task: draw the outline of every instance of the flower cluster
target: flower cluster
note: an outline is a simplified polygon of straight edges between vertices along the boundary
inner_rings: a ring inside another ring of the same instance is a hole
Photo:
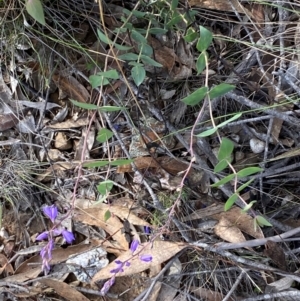
[[[125,272],[124,271],[124,267],[127,267],[131,265],[131,263],[127,260],[123,262],[119,260],[115,260],[115,263],[117,266],[109,272],[113,274],[112,278],[111,278],[105,282],[100,292],[104,295],[108,292],[110,288],[115,282],[115,278],[117,273]],[[130,247],[130,252],[131,250],[133,256],[135,256],[134,253],[137,249],[139,245],[139,241],[135,239],[135,240],[132,241]],[[144,262],[151,262],[153,258],[152,256],[147,254],[144,254],[139,256],[139,259]]]
[[[58,211],[57,206],[53,205],[51,206],[45,206],[43,209],[43,213],[50,219],[54,226],[51,230],[43,232],[36,237],[36,240],[40,241],[41,240],[48,240],[48,242],[42,249],[40,253],[40,257],[41,256],[43,261],[42,264],[42,268],[46,274],[49,272],[50,268],[50,264],[49,264],[52,258],[52,251],[54,247],[54,237],[62,235],[66,242],[68,243],[72,243],[72,242],[75,238],[73,233],[62,228],[56,228],[55,221],[58,215]]]

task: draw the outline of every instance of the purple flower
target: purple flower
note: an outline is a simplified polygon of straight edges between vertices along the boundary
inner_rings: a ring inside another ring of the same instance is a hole
[[[38,240],[44,240],[48,239],[48,231],[45,231],[43,232],[36,237],[36,240],[40,241]]]
[[[146,234],[150,234],[151,232],[150,227],[146,226],[144,226],[144,233]]]
[[[54,205],[50,206],[45,206],[43,209],[44,214],[52,221],[53,224],[58,214],[58,210],[56,206]]]
[[[151,255],[141,255],[140,258],[141,261],[147,262],[151,262],[153,258],[152,257]]]
[[[125,271],[123,269],[124,263],[122,261],[118,260],[115,261],[115,262],[117,265],[117,267],[111,270],[110,269],[110,273],[116,274],[117,273]]]
[[[139,241],[136,239],[135,239],[131,242],[130,249],[132,253],[134,253],[138,247],[139,245]]]
[[[106,295],[106,294],[109,290],[111,287],[112,286],[114,285],[115,281],[115,276],[113,276],[113,277],[105,282],[100,292],[101,292],[103,296]]]
[[[67,243],[71,244],[73,240],[75,240],[74,234],[71,232],[66,230],[62,230],[61,235],[62,233],[62,235],[66,241]]]
[[[50,268],[50,264],[49,264],[52,258],[52,251],[54,247],[54,241],[51,239],[42,249],[40,252],[40,256],[42,257],[42,268],[46,274],[49,272]]]

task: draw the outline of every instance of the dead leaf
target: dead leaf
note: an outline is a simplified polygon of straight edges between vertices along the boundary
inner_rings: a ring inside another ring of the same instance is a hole
[[[74,216],[74,220],[79,221],[83,223],[100,227],[104,230],[116,240],[121,248],[127,251],[129,247],[124,235],[121,232],[123,225],[121,221],[115,216],[111,216],[106,222],[105,219],[105,213],[108,209],[98,208],[90,208],[88,209],[76,210]]]
[[[39,282],[49,287],[53,288],[56,292],[57,294],[66,299],[72,301],[88,301],[91,299],[86,298],[84,295],[79,292],[74,288],[73,288],[69,285],[63,282],[59,281],[49,278],[43,278],[45,279],[40,279]]]
[[[223,216],[219,219],[219,223],[214,227],[215,234],[224,240],[232,243],[245,242],[246,240],[243,234],[240,229],[232,224],[228,219]]]
[[[284,271],[287,271],[287,267],[285,255],[283,250],[279,244],[275,242],[269,241],[267,241],[265,251],[264,249],[264,254],[270,258],[272,259],[272,260],[278,267],[279,268]]]
[[[57,74],[53,74],[52,78],[55,83],[60,90],[64,93],[70,97],[70,98],[83,103],[87,103],[90,97],[89,93],[84,86],[77,81],[73,76],[65,76],[64,74],[60,73],[61,74],[55,73]]]
[[[75,202],[75,206],[82,209],[86,209],[90,208],[90,209],[94,208],[98,208],[104,212],[104,213],[108,210],[115,215],[121,218],[122,219],[127,219],[131,224],[135,225],[144,226],[148,226],[153,227],[149,223],[140,218],[134,214],[130,208],[112,205],[102,204],[104,203],[98,203],[94,205],[90,202],[88,200],[82,199],[76,199]]]
[[[131,263],[129,267],[124,267],[124,272],[117,274],[117,277],[135,274],[143,271],[153,266],[163,263],[170,258],[175,255],[186,247],[186,245],[182,243],[175,243],[164,241],[154,241],[153,244],[145,243],[140,245],[137,251],[141,250],[141,248],[146,247],[138,254],[141,255],[152,255],[153,259],[152,262],[144,262],[139,259],[139,256],[136,256],[132,258],[132,254],[130,250],[126,251],[120,256],[116,259],[123,262],[130,259],[130,263]],[[94,276],[92,281],[96,282],[103,279],[109,279],[112,275],[109,270],[113,270],[116,266],[115,262],[111,262],[110,264],[100,271]]]
[[[91,244],[82,245],[70,246],[69,247],[65,249],[59,248],[53,250],[52,255],[52,259],[50,263],[51,264],[57,264],[65,261],[72,255],[76,255],[89,250],[95,247],[95,244],[91,243]],[[37,268],[39,272],[37,275],[41,272],[42,263],[42,259],[40,255],[39,254],[30,258],[21,264],[17,270],[16,269],[15,274],[20,274],[33,273],[33,275]],[[37,264],[40,266],[36,267],[36,265]],[[12,276],[13,277],[16,275]]]
[[[43,131],[47,131],[47,129],[56,129],[67,130],[71,128],[75,128],[82,127],[88,125],[89,121],[88,118],[80,118],[76,120],[76,121],[72,119],[67,120],[67,121],[54,124],[46,126],[43,130]]]
[[[233,225],[235,226],[242,231],[250,235],[255,238],[259,239],[260,238],[264,238],[264,235],[260,227],[256,227],[256,231],[255,232],[254,225],[254,221],[252,217],[244,212],[238,207],[234,206],[229,210],[225,212],[224,211],[218,214],[212,216],[212,218],[214,218],[218,220],[221,220],[223,216],[224,217]]]
[[[198,296],[208,301],[222,301],[224,297],[221,293],[202,287],[192,287],[194,286],[190,287],[190,291],[197,295]],[[237,298],[239,299],[235,299],[231,297],[227,300],[230,301],[235,301],[243,299],[239,297]]]

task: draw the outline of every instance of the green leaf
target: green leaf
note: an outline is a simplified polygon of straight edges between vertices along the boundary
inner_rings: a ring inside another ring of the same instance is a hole
[[[234,174],[231,174],[227,176],[222,179],[216,183],[212,184],[211,187],[218,187],[227,183],[232,180],[235,176]]]
[[[105,222],[111,217],[111,213],[108,209],[104,214],[104,222]]]
[[[27,0],[26,3],[26,9],[29,15],[42,25],[43,25],[47,24],[45,22],[44,12],[42,4],[40,0]]]
[[[127,64],[133,66],[138,66],[142,67],[145,66],[141,63],[134,61],[132,61]]]
[[[220,148],[218,154],[218,160],[220,161],[225,159],[229,160],[230,157],[233,151],[234,147],[234,143],[229,139],[225,137],[223,137],[221,143]]]
[[[240,192],[251,184],[254,180],[255,179],[252,179],[248,181],[239,187],[236,191],[236,192]]]
[[[242,113],[237,113],[237,114],[225,121],[219,124],[217,127],[220,128],[237,119],[241,117],[242,115]]]
[[[129,164],[133,162],[133,160],[129,159],[117,159],[119,160],[112,161],[109,163],[113,166],[118,166],[125,165]]]
[[[92,110],[96,110],[100,108],[97,105],[85,103],[79,102],[72,99],[69,100],[74,104],[74,105],[84,109]]]
[[[97,187],[98,192],[102,195],[106,195],[112,188],[114,184],[114,182],[110,180],[106,180],[106,181],[101,182]]]
[[[190,105],[196,105],[200,103],[205,97],[207,93],[208,89],[207,87],[203,87],[201,88],[200,88],[182,100],[185,104]]]
[[[138,55],[134,53],[128,53],[118,56],[119,59],[124,60],[136,60],[138,59]]]
[[[149,31],[150,34],[164,34],[168,31],[166,29],[160,28],[151,28]]]
[[[97,29],[97,33],[100,40],[106,44],[112,44],[113,42],[99,29]]]
[[[101,106],[103,107],[98,107],[99,111],[104,112],[112,112],[119,111],[125,108],[121,107],[113,106]]]
[[[91,75],[89,78],[90,83],[92,87],[92,89],[94,89],[100,86],[103,86],[109,84],[109,81],[105,78],[103,76],[97,75]]]
[[[136,86],[140,86],[140,84],[144,81],[146,74],[145,70],[143,66],[134,66],[131,71],[131,74],[134,81],[136,85]]]
[[[139,50],[143,55],[150,56],[153,54],[153,48],[147,44],[138,44],[138,48]]]
[[[190,28],[187,30],[187,34],[184,36],[184,40],[187,42],[193,42],[198,37],[198,33],[192,28]]]
[[[224,206],[224,211],[228,211],[233,205],[238,198],[239,196],[238,194],[234,193],[226,202]]]
[[[107,141],[113,136],[113,132],[105,128],[103,128],[99,130],[96,140],[100,142],[101,143],[103,143]]]
[[[141,55],[141,60],[142,60],[144,64],[148,64],[155,67],[163,67],[162,65],[151,58],[145,55]]]
[[[136,17],[139,18],[143,18],[147,13],[148,12],[143,12],[136,10],[132,10],[132,14]]]
[[[115,43],[115,45],[114,45],[118,50],[125,51],[129,50],[133,48],[132,46],[126,46]]]
[[[118,79],[119,77],[118,72],[115,69],[111,70],[102,72],[98,72],[97,75],[101,75],[101,76],[112,79]]]
[[[250,203],[245,206],[242,210],[242,212],[246,212],[250,209],[252,208],[253,204],[257,202],[258,201],[251,201]]]
[[[179,0],[172,0],[171,5],[171,10],[175,10],[178,6]]]
[[[207,58],[207,54],[206,51],[203,51],[199,56],[196,63],[197,72],[198,76],[206,67]]]
[[[88,162],[83,164],[83,167],[91,168],[95,168],[104,166],[109,164],[111,162],[107,161],[102,161],[102,160],[100,161]]]
[[[209,136],[213,134],[217,131],[218,127],[214,127],[216,128],[212,128],[205,131],[201,133],[196,135],[198,137],[205,137]]]
[[[262,168],[256,167],[247,167],[249,168],[245,168],[241,170],[237,173],[237,176],[240,178],[245,177],[250,175],[255,174],[263,170]]]
[[[146,44],[147,44],[147,41],[145,37],[135,30],[132,30],[131,35],[132,39],[139,43]]]
[[[212,33],[204,27],[202,26],[200,26],[200,37],[198,41],[197,46],[196,46],[199,52],[201,52],[207,50],[210,45],[212,41],[213,37]]]
[[[180,13],[179,15],[177,11],[174,11],[172,18],[167,24],[167,26],[166,24],[167,28],[170,28],[175,25],[182,21],[183,17]]]
[[[255,219],[256,223],[260,226],[262,227],[265,226],[272,226],[272,224],[267,221],[264,217],[260,216],[256,216]]]
[[[236,87],[234,86],[229,84],[223,83],[221,83],[210,90],[208,94],[209,94],[211,100],[217,97],[221,96],[234,89]]]
[[[216,173],[220,172],[226,168],[227,168],[228,164],[228,161],[226,160],[220,160],[222,161],[218,162],[219,163],[215,166],[214,171]]]

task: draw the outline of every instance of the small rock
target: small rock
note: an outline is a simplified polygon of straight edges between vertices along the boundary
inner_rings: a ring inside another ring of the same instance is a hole
[[[55,148],[56,148],[60,150],[70,150],[72,148],[72,144],[71,140],[67,138],[65,134],[59,131],[55,138],[55,144],[54,142]]]
[[[260,140],[256,138],[252,138],[251,140],[250,138],[250,147],[253,152],[253,153],[257,154],[263,152],[265,148],[265,142]]]

